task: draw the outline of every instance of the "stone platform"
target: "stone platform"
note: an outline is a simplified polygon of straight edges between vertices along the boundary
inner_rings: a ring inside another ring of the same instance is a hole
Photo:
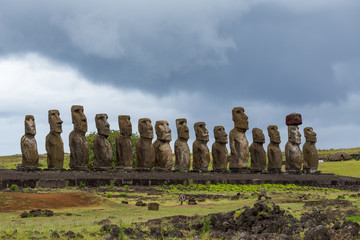
[[[341,176],[330,174],[293,174],[283,173],[279,174],[261,173],[206,172],[190,172],[184,173],[178,172],[156,171],[145,171],[141,172],[137,171],[112,170],[104,171],[96,171],[44,170],[31,171],[27,172],[14,170],[0,169],[0,189],[9,188],[13,183],[21,187],[54,187],[79,186],[82,181],[87,187],[95,187],[109,185],[112,180],[116,186],[129,185],[138,185],[147,186],[177,184],[189,184],[190,182],[194,184],[215,184],[219,183],[224,184],[292,184],[308,186],[327,187],[342,189],[358,190],[360,186],[360,178],[356,178]]]

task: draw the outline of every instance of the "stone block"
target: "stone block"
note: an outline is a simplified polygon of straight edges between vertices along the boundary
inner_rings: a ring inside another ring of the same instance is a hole
[[[302,118],[301,114],[297,113],[292,113],[286,116],[286,124],[287,126],[292,125],[301,125],[302,123]]]

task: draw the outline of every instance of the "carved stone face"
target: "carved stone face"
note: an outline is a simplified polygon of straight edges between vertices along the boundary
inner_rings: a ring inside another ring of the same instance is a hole
[[[289,142],[293,143],[298,145],[301,144],[301,134],[300,134],[298,126],[293,125],[289,125],[291,126],[288,126],[288,138]]]
[[[99,135],[101,135],[107,137],[110,135],[110,126],[107,120],[108,119],[108,115],[106,114],[96,114],[95,118],[96,126]]]
[[[228,136],[223,126],[215,126],[214,129],[214,134],[216,142],[223,143],[228,143]]]
[[[138,128],[140,135],[140,137],[149,139],[153,139],[153,127],[149,118],[140,118],[138,122]]]
[[[270,138],[270,142],[277,143],[281,143],[280,132],[279,134],[278,127],[275,125],[270,125],[269,127],[268,125],[267,131],[268,129],[268,134]]]
[[[62,125],[63,121],[61,120],[59,111],[57,110],[49,110],[48,113],[48,119],[50,126],[50,131],[54,133],[61,133],[62,131]]]
[[[262,130],[258,128],[253,128],[252,132],[253,140],[254,142],[261,143],[265,143],[265,137]]]
[[[121,135],[130,136],[132,135],[132,125],[130,120],[130,116],[128,115],[119,115],[118,117],[118,121]]]
[[[189,129],[187,125],[187,120],[183,118],[184,119],[178,119],[176,120],[176,124],[178,135],[179,138],[181,139],[188,140],[189,138]]]
[[[235,128],[239,130],[245,131],[248,130],[248,118],[246,114],[245,113],[244,108],[240,107],[234,107],[232,111],[232,115],[234,123]]]
[[[304,130],[304,135],[306,139],[306,142],[310,142],[315,143],[317,142],[317,137],[315,136],[317,136],[315,132],[314,132],[312,127],[305,127]]]
[[[171,130],[167,121],[163,120],[161,121],[156,121],[155,127],[157,138],[158,140],[167,141],[171,141],[172,139],[171,134]]]
[[[33,115],[26,115],[25,118],[25,134],[31,135],[34,136],[36,135],[36,128],[34,119]]]
[[[71,108],[72,120],[73,125],[74,123],[74,129],[84,133],[88,132],[87,131],[87,119],[84,113],[84,111],[83,106],[75,105],[74,104]]]
[[[194,124],[194,128],[196,137],[197,140],[202,141],[209,141],[208,129],[207,131],[205,122],[198,122]]]

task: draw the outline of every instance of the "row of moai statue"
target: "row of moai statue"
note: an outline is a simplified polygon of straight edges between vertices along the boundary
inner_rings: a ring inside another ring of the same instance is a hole
[[[266,158],[266,153],[263,147],[265,137],[261,129],[257,128],[252,129],[253,142],[249,148],[248,142],[245,133],[248,129],[248,119],[242,107],[235,107],[232,111],[234,126],[229,135],[230,145],[230,156],[227,149],[228,137],[223,126],[214,126],[215,141],[212,146],[213,170],[218,171],[225,171],[229,166],[230,170],[234,171],[247,169],[249,156],[251,156],[251,171],[263,171],[267,168],[271,172],[281,172],[282,162],[282,153],[279,146],[281,142],[277,126],[271,125],[267,128],[270,141],[267,149],[268,165]],[[155,168],[165,170],[190,170],[191,160],[190,150],[187,142],[189,138],[189,131],[186,118],[176,119],[178,138],[175,142],[175,166],[173,162],[172,150],[169,143],[172,139],[168,121],[156,121],[155,128],[157,139],[152,143],[154,137],[152,124],[150,118],[141,118],[138,122],[138,129],[140,136],[136,143],[137,169],[144,170]],[[317,171],[318,157],[315,145],[316,141],[316,135],[312,128],[308,127],[304,129],[306,141],[303,147],[303,154],[300,149],[301,137],[298,126],[303,122],[300,114],[289,114],[286,119],[289,137],[285,149],[287,171],[300,171],[302,164],[305,171],[313,172]],[[71,107],[72,121],[75,129],[69,134],[70,157],[70,169],[87,169],[89,162],[89,147],[85,135],[87,131],[87,120],[82,106],[76,105]],[[61,136],[62,130],[62,121],[58,110],[50,110],[48,116],[50,127],[50,132],[46,138],[47,163],[49,168],[62,169],[64,160],[64,148]],[[110,134],[110,127],[107,114],[97,114],[95,118],[97,133],[94,142],[94,169],[106,169],[110,167],[114,156],[108,138]],[[120,132],[116,140],[116,166],[120,168],[131,169],[133,165],[132,124],[128,115],[119,115],[118,119]],[[210,163],[210,153],[207,143],[209,139],[209,134],[205,122],[196,122],[194,126],[196,138],[193,144],[193,171],[207,171]],[[37,168],[39,159],[35,137],[36,131],[34,117],[28,114],[25,118],[25,134],[21,139],[21,147],[23,159],[22,168]]]

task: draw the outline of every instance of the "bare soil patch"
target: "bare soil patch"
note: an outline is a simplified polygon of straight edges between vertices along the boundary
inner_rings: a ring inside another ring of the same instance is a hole
[[[18,193],[7,192],[0,194],[0,212],[10,212],[23,210],[36,209],[56,209],[76,207],[88,207],[101,204],[103,200],[96,196],[91,194],[82,192],[76,193]]]

